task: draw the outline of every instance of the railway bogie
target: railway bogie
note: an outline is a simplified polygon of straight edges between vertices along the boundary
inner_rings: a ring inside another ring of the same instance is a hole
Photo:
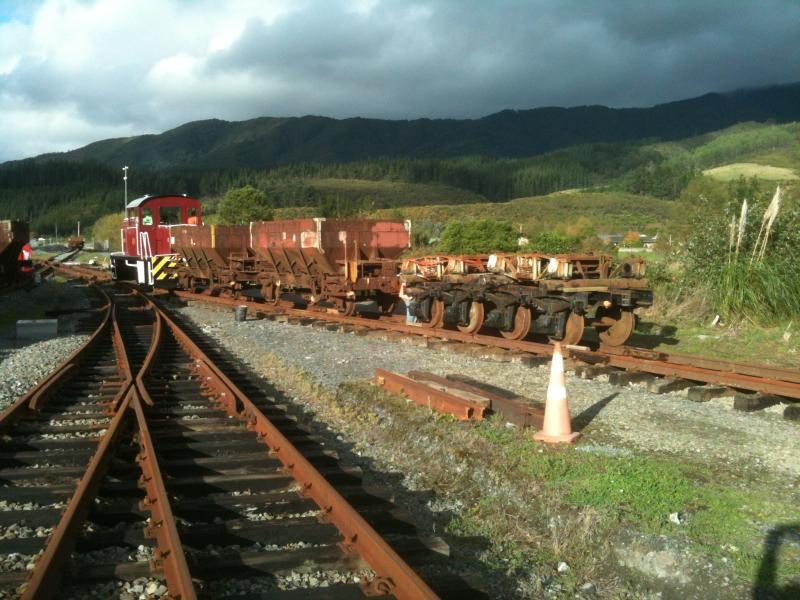
[[[515,254],[480,256],[443,256],[406,259],[403,263],[403,277],[416,300],[415,311],[418,320],[429,325],[440,320],[444,325],[453,326],[466,333],[475,333],[483,327],[495,330],[508,339],[522,339],[531,334],[570,344],[579,343],[586,326],[594,328],[601,342],[615,346],[623,344],[632,334],[636,322],[634,309],[652,304],[652,293],[643,277],[645,269],[644,262],[638,259],[616,265],[609,255],[573,254],[550,256],[542,254],[520,253]]]

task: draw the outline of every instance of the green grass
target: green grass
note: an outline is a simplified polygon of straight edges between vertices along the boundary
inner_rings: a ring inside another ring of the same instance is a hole
[[[711,465],[697,464],[651,455],[611,455],[588,452],[571,447],[539,447],[519,432],[505,428],[502,424],[489,421],[475,427],[476,434],[502,448],[505,455],[514,459],[520,472],[542,482],[573,510],[592,509],[602,515],[601,527],[623,531],[630,528],[648,533],[670,535],[687,540],[695,551],[711,556],[726,556],[733,564],[735,573],[745,581],[754,581],[763,555],[764,530],[776,524],[797,521],[798,515],[793,499],[784,494],[782,487],[760,483],[745,486],[737,474],[721,472]],[[800,566],[800,551],[790,548],[782,558],[780,575],[785,576]],[[469,522],[458,524],[465,529],[477,531],[487,526],[479,523],[486,508],[479,506],[461,519]],[[668,519],[676,511],[686,523],[676,524]]]
[[[743,177],[748,178],[757,177],[760,179],[770,181],[787,181],[800,179],[794,169],[751,163],[734,163],[723,166],[705,170],[703,174],[718,180],[727,182]]]
[[[791,169],[796,168],[800,157],[800,123],[791,123],[778,125],[748,122],[738,124],[723,130],[675,142],[651,144],[642,148],[657,151],[669,161],[690,162],[705,170],[736,162],[749,162]]]
[[[780,367],[796,368],[800,361],[800,322],[787,322],[769,327],[759,326],[747,323],[732,325],[727,324],[711,326],[710,322],[703,324],[688,322],[679,322],[669,325],[657,325],[644,318],[629,342],[633,346],[651,347],[667,352],[702,356],[706,358],[729,360]]]
[[[601,232],[624,232],[631,229],[654,232],[665,229],[676,217],[676,203],[664,200],[618,192],[601,192],[569,191],[534,197],[521,198],[502,203],[486,203],[464,204],[456,206],[437,205],[375,211],[372,216],[379,218],[391,218],[399,214],[413,222],[425,220],[442,223],[457,219],[473,219],[495,216],[511,222],[516,228],[522,225],[522,231],[527,234],[547,230],[567,231],[578,219]]]

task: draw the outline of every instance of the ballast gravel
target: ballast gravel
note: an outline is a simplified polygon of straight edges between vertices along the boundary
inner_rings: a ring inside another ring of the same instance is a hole
[[[745,475],[749,472],[758,474],[766,470],[795,482],[800,474],[800,438],[796,424],[782,419],[781,407],[750,413],[733,410],[733,398],[719,398],[703,403],[689,402],[685,391],[663,394],[649,393],[644,386],[617,387],[609,384],[606,377],[588,381],[568,376],[567,384],[573,421],[584,426],[590,422],[594,436],[617,441],[623,448],[608,447],[608,443],[593,445],[590,439],[584,440],[585,451],[624,452],[624,447],[669,454],[710,463],[725,463]],[[373,378],[376,367],[404,374],[411,370],[424,370],[441,375],[462,374],[540,402],[544,401],[549,375],[549,366],[529,367],[515,362],[497,362],[448,351],[447,344],[438,349],[419,347],[419,339],[405,343],[268,320],[235,321],[233,312],[192,304],[181,311],[224,347],[256,368],[265,353],[275,354],[284,363],[308,373],[319,383],[334,392],[342,382]]]
[[[88,339],[86,335],[69,335],[48,340],[25,344],[8,340],[0,340],[0,411],[34,387]]]
[[[79,311],[90,307],[85,287],[71,284],[62,284],[47,281],[31,289],[16,290],[0,296],[0,313],[8,319],[0,330],[0,411],[35,386],[82,344],[87,340],[88,336],[74,333],[76,318],[86,314]],[[19,319],[46,318],[45,310],[58,310],[62,312],[58,317],[58,337],[42,341],[16,340],[15,335],[15,322]]]

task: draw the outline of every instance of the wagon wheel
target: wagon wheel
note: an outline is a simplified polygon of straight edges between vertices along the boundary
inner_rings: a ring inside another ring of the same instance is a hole
[[[382,315],[391,315],[395,312],[397,297],[387,294],[386,294],[379,297],[378,304],[380,311]]]
[[[442,300],[438,299],[434,299],[431,303],[431,316],[429,322],[421,322],[421,326],[428,328],[440,327],[443,321],[444,313],[444,304]]]
[[[467,325],[457,325],[458,330],[462,332],[471,334],[477,332],[483,324],[484,320],[484,306],[482,302],[472,301],[470,306],[469,315],[469,321]]]
[[[584,326],[584,319],[583,315],[571,312],[565,323],[563,339],[557,340],[551,337],[551,341],[558,341],[565,345],[573,345],[578,343],[583,336]]]
[[[339,314],[348,317],[354,315],[356,311],[356,305],[355,300],[351,299],[346,299],[343,301],[343,305],[337,308]]]
[[[519,340],[524,338],[529,333],[532,321],[531,310],[527,307],[518,306],[515,313],[513,330],[507,331],[499,331],[504,338],[512,340]]]
[[[595,328],[608,325],[608,328],[598,330],[598,337],[603,344],[610,346],[619,346],[624,344],[630,337],[636,325],[636,319],[633,312],[619,309],[617,309],[612,313],[606,312],[596,321]]]

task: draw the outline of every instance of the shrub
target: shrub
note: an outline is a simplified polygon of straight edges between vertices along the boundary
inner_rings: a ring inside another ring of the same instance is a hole
[[[218,206],[218,218],[220,224],[244,224],[255,221],[272,219],[272,208],[265,193],[249,185],[244,187],[229,190]]]
[[[576,250],[582,239],[578,236],[570,236],[555,232],[549,232],[542,232],[531,238],[525,249],[532,252],[540,252],[550,254],[554,254],[567,253]]]
[[[98,241],[109,240],[111,250],[120,250],[120,231],[125,213],[119,212],[105,215],[99,218],[92,227],[92,237]]]
[[[455,221],[448,224],[444,229],[438,249],[442,252],[458,254],[480,254],[498,251],[509,252],[517,249],[517,236],[512,227],[508,222],[490,219],[480,219],[472,221]]]

